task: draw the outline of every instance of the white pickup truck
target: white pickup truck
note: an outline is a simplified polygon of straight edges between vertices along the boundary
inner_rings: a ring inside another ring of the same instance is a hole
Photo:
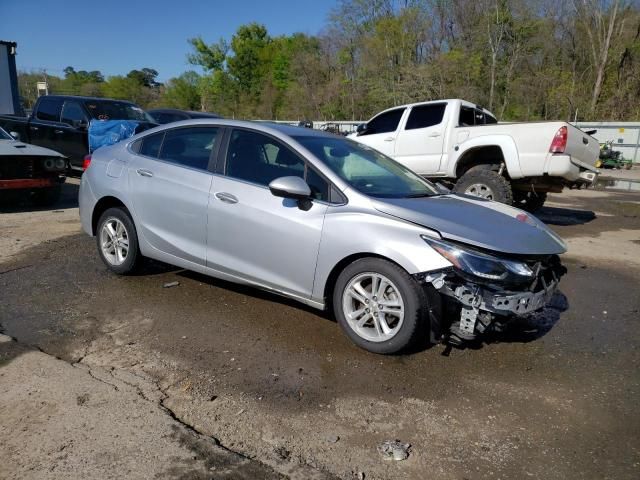
[[[357,132],[351,136],[354,140],[372,147],[393,158],[425,177],[439,177],[456,192],[479,196],[534,211],[543,205],[548,192],[560,192],[564,187],[577,188],[593,184],[599,171],[594,166],[599,154],[599,145],[596,139],[566,122],[557,121],[514,123],[499,123],[489,111],[464,100],[451,99],[418,103],[394,107],[379,113],[366,123],[359,126]]]

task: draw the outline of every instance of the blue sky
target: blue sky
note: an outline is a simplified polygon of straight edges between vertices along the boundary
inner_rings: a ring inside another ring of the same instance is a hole
[[[335,0],[134,0],[56,0],[0,0],[0,40],[14,41],[18,43],[17,66],[19,70],[38,70],[44,68],[51,74],[61,76],[64,68],[70,64],[77,70],[99,70],[106,75],[126,74],[130,70],[146,67],[155,68],[159,73],[158,80],[163,81],[193,67],[187,65],[186,56],[190,49],[186,39],[200,35],[210,44],[222,37],[229,39],[240,25],[254,21],[264,24],[272,36],[297,32],[316,34],[324,27],[331,8],[336,4]]]

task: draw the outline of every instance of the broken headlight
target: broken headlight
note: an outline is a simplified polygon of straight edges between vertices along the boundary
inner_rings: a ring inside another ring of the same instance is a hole
[[[458,269],[464,272],[488,281],[524,282],[532,279],[536,275],[526,263],[500,258],[455,244],[433,239],[427,236],[422,236],[423,240]]]

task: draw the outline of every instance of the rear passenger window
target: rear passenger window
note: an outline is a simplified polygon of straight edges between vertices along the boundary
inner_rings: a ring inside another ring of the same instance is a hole
[[[43,97],[38,105],[36,117],[41,120],[59,122],[63,103],[63,100],[58,98],[51,98]]]
[[[159,157],[161,159],[184,166],[204,170],[208,168],[209,160],[214,149],[218,131],[218,127],[190,127],[188,128],[177,128],[166,132]]]
[[[164,136],[164,132],[160,132],[152,135],[147,136],[142,139],[142,144],[139,151],[140,154],[151,157],[158,157]]]
[[[406,125],[405,130],[418,129],[439,125],[443,120],[446,104],[435,104],[416,106],[411,109]]]

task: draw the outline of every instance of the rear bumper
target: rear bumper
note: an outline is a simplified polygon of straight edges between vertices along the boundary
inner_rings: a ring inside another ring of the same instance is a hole
[[[5,189],[24,189],[45,188],[49,188],[64,183],[66,178],[65,176],[61,175],[62,176],[47,178],[19,179],[0,180],[0,190]]]
[[[596,181],[599,173],[599,170],[593,166],[576,159],[568,155],[552,154],[547,163],[546,174],[552,177],[560,177],[564,179],[567,186],[579,184],[590,185]]]

